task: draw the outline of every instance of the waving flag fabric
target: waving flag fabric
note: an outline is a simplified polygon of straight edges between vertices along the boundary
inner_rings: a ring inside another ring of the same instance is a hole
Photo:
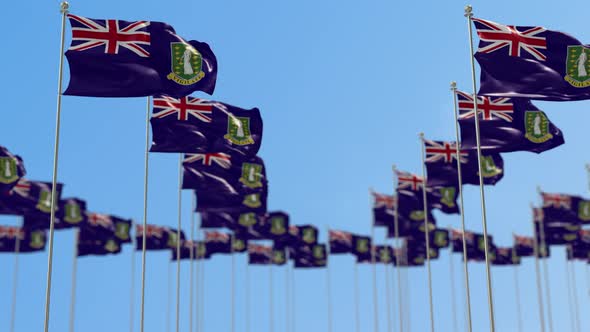
[[[330,254],[341,254],[352,253],[353,245],[353,234],[348,232],[335,230],[329,230],[329,238]]]
[[[250,156],[256,156],[262,142],[263,122],[258,108],[248,110],[229,105],[221,102],[211,101],[189,96],[178,98],[166,96],[154,97],[153,105],[154,109],[151,120],[152,132],[152,143],[151,152],[209,153],[216,151],[231,154]]]
[[[81,229],[78,234],[77,241],[77,256],[79,257],[93,255],[100,255],[117,254],[121,252],[121,242],[118,241],[114,235],[110,238],[100,237],[96,237],[96,234],[83,229]]]
[[[288,241],[290,237],[288,232],[290,224],[289,221],[289,215],[282,211],[275,211],[267,213],[263,216],[259,222],[254,227],[263,238],[272,240],[280,242]]]
[[[217,71],[217,61],[209,46],[205,43],[194,41],[186,41],[177,35],[172,27],[162,22],[138,21],[133,22],[111,19],[95,19],[69,14],[68,18],[72,28],[72,43],[66,54],[70,69],[70,82],[64,94],[69,95],[103,97],[133,97],[163,94],[178,97],[183,97],[197,90],[212,94],[215,87]]]
[[[496,248],[495,256],[493,260],[491,261],[492,265],[501,266],[516,265],[520,265],[520,256],[515,255],[513,247],[502,247],[500,248]]]
[[[46,243],[47,237],[46,231],[42,229],[29,229],[12,226],[0,226],[0,252],[16,252],[17,238],[18,240],[18,253],[29,253],[33,252],[44,251]]]
[[[207,191],[197,191],[196,193],[197,199],[196,212],[229,212],[233,213],[250,212],[254,212],[258,214],[263,214],[267,212],[267,196],[269,195],[265,187],[261,192],[244,194],[233,191],[229,192]]]
[[[0,146],[0,193],[4,193],[9,191],[17,184],[18,180],[25,176],[26,172],[22,158],[20,156],[12,154],[6,147]]]
[[[51,201],[52,183],[48,182],[32,181],[21,177],[15,186],[8,193],[0,194],[0,214],[11,214],[22,215],[26,214],[49,218],[51,214]],[[58,182],[56,190],[56,201],[60,200],[63,185]]]
[[[517,235],[513,235],[514,239],[514,248],[515,254],[521,257],[527,257],[534,256],[534,251],[535,241],[533,237],[521,236]]]
[[[373,222],[375,226],[393,227],[396,206],[397,204],[397,200],[396,196],[389,195],[372,192],[373,200],[374,198],[373,209]]]
[[[180,253],[180,260],[192,259],[196,260],[197,258],[197,252],[199,243],[197,241],[187,240],[183,240],[181,244]],[[171,250],[171,261],[176,261],[178,257],[177,258],[177,254],[176,250]]]
[[[248,263],[252,265],[271,265],[272,261],[273,248],[269,246],[266,246],[254,244],[248,244]]]
[[[448,142],[428,140],[424,140],[426,157],[425,162],[428,176],[426,185],[430,188],[443,187],[441,188],[458,187],[458,171],[456,159],[456,142]],[[489,152],[482,152],[482,164],[484,184],[489,185],[493,185],[503,178],[504,174],[504,165],[503,160],[499,153]],[[479,185],[479,173],[477,151],[467,150],[462,147],[460,152],[461,160],[461,164],[462,184],[468,184]]]
[[[294,268],[319,268],[327,266],[327,253],[325,244],[314,244],[312,245],[308,245],[302,246],[297,248],[294,255]]]
[[[552,123],[544,112],[540,110],[527,99],[499,97],[478,96],[478,107],[481,148],[489,152],[503,152],[526,151],[540,153],[554,148],[563,144],[564,140],[561,130]],[[473,96],[461,91],[457,91],[459,114],[459,124],[461,128],[461,141],[462,149],[471,150],[476,149],[476,143]]]
[[[206,231],[205,234],[205,241],[207,248],[207,252],[211,255],[216,253],[227,254],[232,253],[232,245],[231,234],[226,233],[217,231]]]
[[[590,99],[590,48],[568,34],[539,27],[505,25],[481,19],[475,18],[473,20],[480,39],[479,48],[475,56],[481,67],[481,81],[479,94],[483,95],[514,98],[518,97],[542,100],[564,101]]]
[[[148,224],[145,229],[146,235],[146,250],[160,250],[169,249],[169,246],[167,245],[168,237],[168,230],[166,227]],[[143,225],[139,224],[136,227],[135,235],[136,237],[136,250],[142,250],[143,244],[143,235],[144,229]]]

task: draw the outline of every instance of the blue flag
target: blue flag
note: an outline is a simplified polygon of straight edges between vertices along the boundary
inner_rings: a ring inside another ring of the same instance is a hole
[[[9,191],[17,184],[18,180],[25,176],[26,172],[22,158],[20,156],[12,154],[6,147],[0,146],[0,193],[5,193]]]
[[[183,97],[194,91],[203,91],[211,95],[215,87],[217,72],[217,61],[208,44],[196,41],[186,41],[177,35],[172,27],[162,22],[138,21],[133,22],[110,19],[95,19],[69,14],[68,16],[72,29],[72,43],[66,54],[70,69],[70,82],[64,94],[69,95],[101,97],[132,97],[162,94],[178,97]]]

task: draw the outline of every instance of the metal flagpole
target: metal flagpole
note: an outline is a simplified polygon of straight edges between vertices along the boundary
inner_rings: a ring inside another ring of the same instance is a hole
[[[231,280],[230,284],[231,292],[231,308],[230,331],[235,332],[235,282],[236,276],[235,278],[236,268],[235,264],[234,245],[234,233],[230,237],[230,244],[231,266]]]
[[[290,332],[291,325],[290,324],[290,288],[289,271],[290,267],[289,265],[290,259],[289,250],[285,250],[286,255],[285,278],[285,321],[286,325],[285,330],[286,332]]]
[[[179,171],[178,180],[178,209],[177,213],[178,221],[177,225],[176,244],[177,272],[176,279],[176,332],[180,332],[180,285],[181,263],[180,255],[181,243],[181,228],[182,216],[181,212],[182,206],[182,189],[183,167],[183,155],[179,153],[178,173]]]
[[[422,189],[423,195],[423,204],[424,220],[426,251],[427,268],[428,280],[429,302],[431,331],[434,332],[435,328],[434,321],[434,312],[432,294],[432,279],[431,275],[430,252],[430,246],[428,216],[427,195],[426,176],[426,172],[424,156],[425,155],[424,138],[424,133],[419,134],[421,146],[422,170],[423,185]]]
[[[572,286],[573,300],[575,317],[576,329],[579,332],[581,332],[581,328],[579,316],[579,312],[578,299],[577,290],[576,279],[575,266],[573,262],[569,260],[568,265],[569,269],[569,273],[572,279]]]
[[[200,296],[201,292],[200,285],[200,274],[201,264],[203,264],[204,257],[200,257],[197,251],[197,254],[195,265],[195,280],[196,284],[195,286],[196,290],[195,299],[195,311],[194,313],[196,317],[195,328],[196,331],[201,331],[200,326],[200,308],[202,304],[200,302]],[[195,222],[196,233],[195,234],[195,238],[197,242],[197,250],[199,246],[198,242],[200,241],[200,225]],[[193,191],[192,204],[193,208],[191,214],[192,212],[193,217],[196,217],[195,209],[196,203],[196,195]]]
[[[374,331],[379,332],[379,326],[378,305],[377,282],[376,263],[374,239],[374,224],[375,223],[371,222],[371,248],[370,246],[372,268],[373,286],[373,293],[374,325]]]
[[[516,306],[517,316],[518,330],[519,332],[523,332],[522,316],[521,309],[520,290],[518,272],[518,265],[514,265],[513,267],[514,277],[515,293],[516,299]],[[514,248],[512,248],[513,253],[512,253],[514,256]]]
[[[391,307],[391,291],[390,280],[389,267],[389,263],[385,262],[384,268],[385,270],[385,277],[386,297],[387,319],[387,331],[389,332],[393,332],[392,322]],[[384,243],[387,239],[386,236]]]
[[[192,245],[190,249],[189,258],[190,258],[189,285],[189,328],[189,332],[193,332],[193,311],[194,291],[194,287],[193,283],[194,281],[193,277],[194,261],[195,260],[194,253],[196,243],[194,230],[195,226],[195,201],[191,196],[191,206],[190,229],[190,237]]]
[[[450,86],[453,94],[453,105],[455,122],[456,144],[456,154],[458,186],[460,203],[461,230],[462,232],[463,260],[464,279],[465,283],[466,309],[468,329],[469,332],[473,331],[472,330],[471,303],[470,293],[469,272],[468,267],[467,246],[465,232],[466,232],[465,225],[464,204],[462,184],[462,170],[460,150],[460,140],[457,105],[456,82],[451,82]]]
[[[271,262],[269,266],[269,330],[270,332],[274,332],[274,307],[273,309],[274,304],[273,297],[274,297],[273,290],[273,262],[271,257]]]
[[[545,258],[542,262],[543,273],[545,286],[545,290],[547,299],[547,310],[549,331],[553,332],[552,307],[551,303],[550,284],[547,264],[547,260]],[[542,251],[547,247],[544,228],[545,228],[544,221],[542,217],[539,223],[539,225]],[[540,187],[537,187],[537,192],[541,193]],[[533,208],[532,203],[530,208]]]
[[[50,307],[51,295],[52,267],[53,261],[53,247],[56,205],[56,199],[57,176],[58,166],[59,144],[60,133],[61,113],[62,85],[63,81],[63,67],[65,36],[65,31],[66,17],[68,12],[69,6],[68,2],[62,1],[60,5],[60,11],[62,15],[61,29],[59,71],[58,76],[56,117],[53,161],[52,182],[50,212],[49,240],[48,247],[48,257],[46,283],[44,322],[44,331],[48,332],[49,328]]]
[[[291,278],[292,294],[291,298],[292,304],[291,306],[292,310],[292,316],[291,314],[292,322],[292,332],[296,332],[297,322],[296,315],[297,311],[296,292],[295,271],[295,267],[293,266],[290,270],[291,274]]]
[[[408,277],[409,271],[409,266],[408,266],[404,268],[404,280],[406,293],[405,297],[406,301],[406,312],[405,310],[406,317],[405,321],[407,322],[407,332],[411,332],[411,305],[410,280]],[[405,258],[404,258],[407,262],[408,260],[408,254],[407,249],[404,253]]]
[[[394,243],[397,248],[396,253],[396,262],[395,267],[397,274],[398,298],[399,327],[400,332],[403,332],[403,311],[401,278],[401,267],[399,264],[401,261],[400,253],[401,255],[401,249],[399,233],[399,223],[398,204],[399,202],[397,194],[394,197]],[[392,169],[394,176],[396,173],[396,166],[392,164]],[[397,191],[394,185],[394,193]]]
[[[453,259],[452,252],[449,256],[449,269],[451,288],[450,287],[451,295],[451,303],[453,330],[454,331],[458,331],[458,325],[456,308],[455,285],[455,278],[454,276],[455,272]],[[451,229],[449,226],[449,231],[450,233]]]
[[[569,272],[569,268],[568,263],[566,258],[565,265],[565,271],[567,291],[568,303],[568,309],[570,321],[570,331],[575,332],[573,331],[577,331],[575,327],[575,316],[574,309],[572,303],[572,291]]]
[[[204,331],[205,305],[205,274],[205,267],[206,265],[204,260],[202,261],[200,270],[201,276],[201,289],[200,293],[201,301],[199,308],[200,308],[200,318],[199,322],[200,326],[200,332]]]
[[[481,148],[480,135],[477,91],[476,80],[476,75],[474,59],[474,53],[472,31],[472,7],[469,5],[465,7],[465,15],[467,19],[469,35],[470,57],[472,77],[474,106],[474,113],[478,162],[478,166],[482,215],[482,224],[483,230],[485,259],[488,302],[490,326],[490,331],[495,332],[495,326],[493,296],[490,265],[489,248],[487,233],[487,225],[486,208],[484,186]]]
[[[147,237],[146,233],[147,225],[148,197],[148,176],[150,137],[149,138],[150,112],[151,101],[149,95],[146,99],[146,134],[144,164],[144,186],[143,219],[142,242],[142,261],[141,284],[140,311],[140,332],[144,332],[145,302],[145,288],[146,266],[146,255]]]
[[[543,295],[541,283],[541,279],[539,263],[539,254],[541,250],[545,251],[545,249],[540,249],[539,246],[537,233],[535,225],[533,224],[534,245],[535,265],[536,279],[537,291],[539,302],[539,313],[541,332],[545,332],[545,322],[543,300]]]
[[[358,264],[355,260],[354,267],[354,282],[355,312],[355,330],[356,332],[360,332],[360,323],[359,298],[360,294],[359,293],[358,271]]]
[[[71,286],[71,296],[70,311],[69,328],[69,332],[74,332],[75,314],[75,306],[76,292],[77,270],[77,262],[78,250],[79,232],[79,228],[75,233],[73,256]]]
[[[330,252],[331,254],[330,247],[329,240],[328,240],[326,256],[326,289],[327,302],[328,320],[328,332],[333,332],[333,319],[332,310],[331,291],[331,287],[330,262]],[[326,226],[327,234],[329,234],[329,228],[330,227]]]
[[[130,275],[131,273],[130,288],[130,304],[129,315],[130,319],[129,324],[129,331],[132,332],[134,331],[134,300],[135,294],[134,296],[135,282],[135,259],[136,241],[136,237],[132,235],[131,239],[132,243],[131,258],[131,270]],[[131,225],[131,229],[133,229],[135,224],[132,219]]]
[[[15,332],[16,312],[17,291],[18,283],[19,256],[20,250],[20,239],[21,229],[20,227],[16,235],[15,244],[15,256],[13,272],[13,283],[12,296],[11,309],[10,332]]]
[[[171,309],[170,311],[171,304],[171,300],[172,294],[171,296],[172,290],[171,291],[172,283],[172,265],[168,263],[168,281],[167,294],[166,315],[166,331],[168,332],[170,331],[171,319]]]
[[[250,332],[250,274],[249,263],[250,262],[246,261],[246,268],[245,275],[246,273],[245,282],[246,282],[245,297],[246,304],[245,308],[246,312],[245,316],[246,320],[246,332]]]

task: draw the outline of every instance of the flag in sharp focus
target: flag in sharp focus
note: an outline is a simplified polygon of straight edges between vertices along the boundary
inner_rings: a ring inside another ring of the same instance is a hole
[[[209,153],[215,151],[238,155],[255,156],[258,152],[262,141],[263,123],[259,110],[255,108],[250,110],[243,109],[219,102],[211,101],[189,96],[178,98],[166,96],[160,96],[153,99],[154,109],[151,120],[152,134],[152,143],[151,152]]]
[[[177,35],[172,27],[162,22],[138,21],[133,22],[113,19],[94,19],[68,14],[68,18],[72,28],[72,43],[66,54],[70,70],[70,82],[64,94],[69,95],[101,97],[129,97],[148,96],[162,94],[177,97],[183,97],[194,91],[202,91],[212,95],[215,87],[217,72],[217,61],[208,44],[196,41],[186,41]]]
[[[504,25],[474,17],[473,21],[480,39],[479,48],[475,56],[481,67],[481,80],[479,94],[483,95],[505,97],[518,97],[542,100],[564,101],[590,99],[590,48],[568,34],[546,29],[542,27]]]
[[[456,142],[446,142],[440,141],[424,140],[426,157],[425,162],[428,175],[427,182],[427,187],[432,188],[441,187],[445,188],[449,187],[458,188],[458,169],[456,161]],[[484,182],[487,185],[494,185],[504,177],[504,165],[502,157],[499,153],[489,152],[482,152],[482,167]],[[462,147],[460,152],[462,183],[467,184],[479,185],[479,172],[477,151],[467,150]]]
[[[353,237],[352,233],[347,232],[343,231],[333,230],[329,230],[329,238],[330,254],[342,254],[351,253],[353,248]]]
[[[262,193],[267,190],[267,183],[265,167],[262,159],[258,157],[243,158],[223,153],[206,153],[198,154],[186,155],[183,164],[184,172],[182,189],[195,189],[199,195],[202,191],[224,193],[228,195],[238,195]]]
[[[561,130],[552,123],[544,112],[540,110],[527,99],[498,97],[478,96],[478,107],[480,134],[480,142],[482,150],[489,152],[506,152],[525,151],[540,153],[554,148],[563,144],[564,140]],[[461,128],[461,145],[463,149],[472,150],[477,148],[475,131],[473,95],[457,90],[459,114],[459,124]]]
[[[26,172],[22,158],[20,156],[12,154],[6,147],[0,146],[0,193],[8,192],[17,184],[18,180],[25,176]]]

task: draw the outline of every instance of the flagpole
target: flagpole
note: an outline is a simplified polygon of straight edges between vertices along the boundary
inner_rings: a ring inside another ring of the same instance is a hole
[[[384,267],[385,271],[385,275],[386,297],[387,319],[387,331],[389,332],[393,332],[392,322],[391,307],[391,293],[390,278],[389,267],[389,263],[385,263]]]
[[[547,263],[547,259],[543,259],[542,262],[543,274],[544,278],[545,290],[547,298],[547,308],[548,320],[549,332],[553,332],[553,327],[552,310],[549,277]],[[545,230],[544,217],[539,222],[540,228],[539,226],[540,231],[541,243],[544,251],[547,246],[545,235]],[[540,195],[541,192],[541,188],[537,186],[537,190]]]
[[[289,251],[288,249],[284,251],[286,255],[285,278],[285,320],[286,326],[284,331],[289,332],[291,327],[290,322],[290,288],[289,273],[290,265],[289,267],[290,259]]]
[[[539,263],[539,255],[540,251],[539,246],[537,239],[538,238],[536,228],[533,222],[534,247],[535,263],[536,281],[537,289],[537,293],[539,301],[539,313],[541,332],[545,332],[545,319],[544,315],[543,296],[542,291],[540,270]]]
[[[567,257],[564,265],[565,269],[566,283],[567,288],[568,308],[570,324],[570,330],[573,332],[577,332],[576,328],[575,327],[575,316],[574,309],[572,303],[572,289],[570,279],[568,262],[567,263]]]
[[[16,235],[15,244],[15,255],[13,273],[13,285],[12,294],[11,309],[10,332],[15,332],[16,312],[17,293],[18,281],[19,260],[20,248],[20,235],[23,228],[19,228]]]
[[[51,295],[52,268],[53,260],[53,247],[56,205],[56,198],[57,176],[58,167],[59,145],[60,134],[61,114],[61,107],[63,75],[63,71],[65,36],[66,17],[68,12],[69,6],[68,2],[62,1],[60,5],[60,11],[62,15],[61,29],[59,71],[58,76],[56,117],[54,147],[51,194],[50,215],[49,240],[48,247],[48,257],[46,283],[44,322],[44,332],[48,332],[49,328],[50,307]]]
[[[235,273],[236,268],[235,263],[235,258],[233,244],[234,246],[234,234],[230,234],[230,244],[231,266],[231,281],[230,285],[231,289],[231,310],[230,331],[235,332],[235,278],[236,280]]]
[[[145,290],[146,268],[147,235],[146,232],[147,227],[148,205],[148,186],[149,156],[150,138],[149,134],[150,124],[150,111],[151,101],[149,95],[146,99],[146,112],[145,143],[144,166],[144,177],[143,218],[142,225],[143,223],[142,236],[142,259],[141,282],[140,312],[140,332],[144,332],[145,304]]]
[[[409,266],[408,266],[404,268],[404,282],[406,286],[405,288],[406,290],[406,314],[407,316],[405,320],[407,323],[407,332],[411,332],[411,305],[410,280],[408,277],[409,271]],[[408,254],[407,249],[404,254],[406,262],[408,261]]]
[[[453,331],[458,331],[458,325],[456,307],[455,286],[454,265],[452,253],[449,256],[449,269],[451,288],[450,287],[451,295],[451,301],[452,307],[451,305],[452,315]],[[449,233],[451,229],[449,226]]]
[[[168,280],[167,295],[166,316],[166,332],[170,332],[171,318],[171,311],[170,309],[171,305],[172,289],[171,291],[172,283],[172,265],[168,263]]]
[[[424,138],[424,133],[419,134],[421,146],[422,171],[423,185],[422,189],[423,195],[423,204],[424,220],[426,251],[427,268],[428,280],[429,302],[431,331],[434,332],[435,328],[434,321],[434,312],[432,294],[432,279],[431,275],[430,252],[430,246],[428,216],[427,195],[426,176],[426,172],[424,156],[425,155]]]
[[[399,266],[399,262],[401,262],[400,256],[401,252],[401,248],[399,235],[399,218],[398,209],[399,197],[395,194],[394,203],[394,238],[395,236],[394,243],[398,250],[396,250],[396,262],[395,267],[397,275],[398,297],[399,328],[399,332],[403,332],[403,318],[402,309],[403,305],[402,300],[401,272],[401,266]],[[394,176],[396,173],[396,166],[392,164],[392,169]],[[394,194],[396,190],[394,185]]]
[[[291,307],[293,311],[292,312],[292,332],[296,332],[297,321],[296,317],[297,311],[296,292],[296,288],[295,267],[293,266],[290,270],[291,274],[291,278],[292,294],[291,299],[292,303]]]
[[[332,310],[331,291],[331,287],[330,262],[330,256],[331,252],[330,247],[330,241],[328,240],[326,256],[326,289],[327,302],[328,320],[328,332],[333,332],[333,315]],[[326,225],[327,234],[329,234],[329,227]]]
[[[245,308],[246,312],[245,316],[246,320],[246,332],[250,332],[250,274],[249,263],[247,259],[246,262],[246,269],[245,274],[246,272],[245,283],[246,281],[245,298],[246,304]]]
[[[78,248],[79,234],[80,232],[78,228],[75,233],[74,241],[73,260],[72,264],[71,291],[70,311],[69,328],[69,332],[74,332],[75,316],[75,305],[76,293],[77,271],[77,264]]]
[[[136,237],[132,235],[131,239],[132,243],[131,258],[131,265],[130,296],[130,305],[129,314],[130,318],[129,325],[129,331],[134,332],[134,299],[135,277],[135,259],[136,241]],[[130,228],[134,230],[134,223],[132,220]]]
[[[273,262],[271,257],[271,262],[269,266],[269,330],[270,332],[274,332],[274,307],[273,309],[274,304],[273,297],[274,297],[273,290]]]
[[[575,267],[574,262],[570,261],[568,262],[567,262],[569,270],[569,274],[572,279],[572,286],[574,310],[575,315],[576,331],[581,332],[581,327],[579,317],[579,311],[578,300],[577,291],[576,278]]]
[[[201,301],[199,309],[200,307],[200,318],[199,322],[200,326],[200,332],[204,331],[205,305],[205,267],[206,265],[204,260],[202,261],[200,270],[201,276],[201,289],[200,293]]]
[[[192,242],[189,255],[190,260],[189,277],[189,320],[189,332],[193,332],[193,312],[194,290],[193,280],[194,259],[195,259],[194,255],[195,245],[196,245],[195,234],[194,227],[195,229],[195,201],[191,196],[191,206],[190,229],[190,238]]]
[[[463,256],[463,261],[464,279],[465,283],[464,288],[465,288],[467,321],[468,325],[468,331],[472,332],[471,304],[469,274],[468,264],[467,247],[465,232],[466,232],[465,225],[464,202],[462,184],[463,186],[462,177],[462,170],[460,150],[460,140],[457,105],[456,82],[452,81],[450,86],[453,96],[453,103],[455,123],[456,145],[457,172],[459,196],[460,200],[460,212],[462,236]]]
[[[518,272],[518,265],[514,265],[513,267],[514,277],[515,291],[516,301],[517,321],[518,325],[518,330],[519,332],[523,332],[522,315],[521,309],[520,290]],[[514,246],[512,250],[514,256]]]
[[[488,302],[490,326],[490,331],[495,332],[495,327],[493,296],[490,263],[489,250],[487,234],[487,222],[486,211],[485,194],[483,176],[482,158],[480,137],[479,118],[478,108],[477,106],[478,102],[476,80],[476,75],[474,59],[474,52],[472,32],[472,7],[468,4],[465,8],[465,15],[467,19],[469,35],[470,55],[472,78],[473,89],[475,129],[476,142],[477,146],[478,164],[481,203],[482,223],[483,230],[485,259]]]
[[[200,306],[201,308],[200,297],[201,292],[200,285],[200,267],[203,262],[202,262],[205,258],[197,254],[195,265],[195,287],[196,291],[195,298],[195,330],[200,332]],[[195,238],[197,242],[197,250],[198,248],[198,243],[200,240],[200,224],[195,222],[196,233],[195,234]],[[196,214],[195,210],[196,204],[196,195],[193,190],[192,197],[192,215],[196,218]]]
[[[370,250],[371,254],[372,272],[373,282],[373,293],[374,325],[374,331],[379,332],[379,326],[378,305],[377,284],[376,261],[375,253],[374,246],[375,248],[374,242],[374,224],[375,223],[371,222],[371,246]]]
[[[354,267],[354,282],[355,312],[355,330],[356,332],[360,332],[360,321],[359,300],[359,292],[358,271],[358,264],[355,260]]]
[[[178,209],[177,213],[178,221],[177,225],[176,244],[177,271],[176,280],[176,332],[180,332],[180,285],[181,263],[180,255],[181,243],[181,229],[182,215],[181,211],[182,207],[182,190],[183,168],[183,155],[179,153],[178,172],[179,172],[178,179]]]

